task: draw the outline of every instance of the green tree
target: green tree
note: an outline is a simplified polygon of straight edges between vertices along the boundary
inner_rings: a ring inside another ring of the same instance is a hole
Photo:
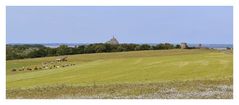
[[[85,45],[81,45],[77,47],[77,53],[79,54],[83,54],[84,53]]]
[[[117,51],[121,51],[119,52],[123,51],[126,51],[126,47],[125,49],[124,47],[120,45],[119,47],[118,45]]]
[[[102,44],[98,44],[100,45],[95,45],[95,48],[94,46],[95,49],[96,54],[97,53],[106,52],[106,47]]]
[[[174,47],[178,49],[182,47],[178,44]]]
[[[140,45],[140,50],[150,50],[151,46],[147,44],[144,44]]]
[[[89,44],[91,45],[86,45],[84,51],[86,53],[95,53],[95,49],[93,44]]]
[[[44,57],[48,55],[47,54],[46,49],[45,51],[42,47],[41,49],[31,51],[28,55],[30,58],[40,57]]]
[[[67,45],[60,45],[57,49],[56,55],[66,55],[70,53],[69,48]]]
[[[46,49],[47,53],[47,56],[56,56],[57,55],[56,52],[57,54],[57,49],[55,48],[48,48]]]

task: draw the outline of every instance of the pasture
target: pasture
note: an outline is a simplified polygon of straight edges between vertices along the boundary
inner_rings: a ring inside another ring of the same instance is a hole
[[[14,60],[9,60],[6,62],[7,82],[7,98],[168,98],[172,99],[177,98],[222,98],[231,99],[233,94],[232,95],[233,62],[233,54],[229,51],[222,51],[202,49],[174,49],[172,50],[162,50],[140,51],[104,53],[69,55],[66,62],[53,63],[52,65],[59,65],[59,67],[55,67],[50,69],[30,70],[19,71],[20,68],[24,67],[28,68],[41,67],[44,62],[54,62],[57,57],[47,57],[30,59]],[[66,64],[72,66],[61,66]],[[16,69],[16,72],[11,70]]]

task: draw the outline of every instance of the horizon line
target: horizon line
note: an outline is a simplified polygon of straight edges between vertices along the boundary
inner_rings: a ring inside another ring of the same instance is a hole
[[[20,43],[18,42],[16,43],[5,43],[8,44],[98,44],[96,43],[86,43],[72,42],[73,43],[65,42],[52,42],[48,43],[44,42],[40,43],[30,43],[32,42],[28,43],[29,42],[25,43],[21,42]],[[166,42],[154,43],[149,43],[145,42],[147,43],[119,43],[122,44],[159,44],[163,43],[178,44],[184,43],[191,44],[229,44],[233,45],[233,43],[189,43],[185,42],[175,43]],[[103,43],[101,42],[100,42],[98,43]]]

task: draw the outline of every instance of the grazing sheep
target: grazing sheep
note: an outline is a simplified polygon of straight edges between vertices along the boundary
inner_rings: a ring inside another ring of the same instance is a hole
[[[41,65],[46,65],[48,63],[45,62]]]
[[[38,67],[34,67],[34,70],[38,70]]]
[[[12,72],[15,72],[16,70],[17,69],[12,69]]]
[[[32,69],[31,68],[27,68],[27,70],[31,71]]]
[[[58,68],[60,68],[60,66],[55,66]]]
[[[57,58],[56,61],[58,62],[67,61],[67,57],[63,56],[64,57]]]
[[[19,71],[24,71],[24,69],[19,69]]]

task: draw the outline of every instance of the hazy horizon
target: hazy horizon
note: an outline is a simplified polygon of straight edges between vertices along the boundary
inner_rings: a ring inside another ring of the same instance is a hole
[[[232,6],[190,6],[186,7],[170,6],[109,6],[105,7],[93,6],[52,6],[48,7],[44,6],[7,6],[7,35],[6,40],[7,44],[12,43],[27,43],[31,44],[46,43],[103,43],[115,36],[120,43],[178,43],[185,42],[189,43],[216,44],[233,44],[233,33]]]
[[[54,42],[52,43],[5,43],[8,44],[97,44],[95,43],[76,43],[78,42],[74,43],[64,43]],[[220,44],[218,45],[223,44],[224,44],[227,45],[225,44],[232,45],[234,44],[232,43],[189,43],[185,42],[188,44]],[[160,42],[158,43],[119,43],[122,44],[160,44]],[[182,42],[178,43],[169,43],[172,44],[179,44]],[[168,42],[163,42],[166,43]]]

